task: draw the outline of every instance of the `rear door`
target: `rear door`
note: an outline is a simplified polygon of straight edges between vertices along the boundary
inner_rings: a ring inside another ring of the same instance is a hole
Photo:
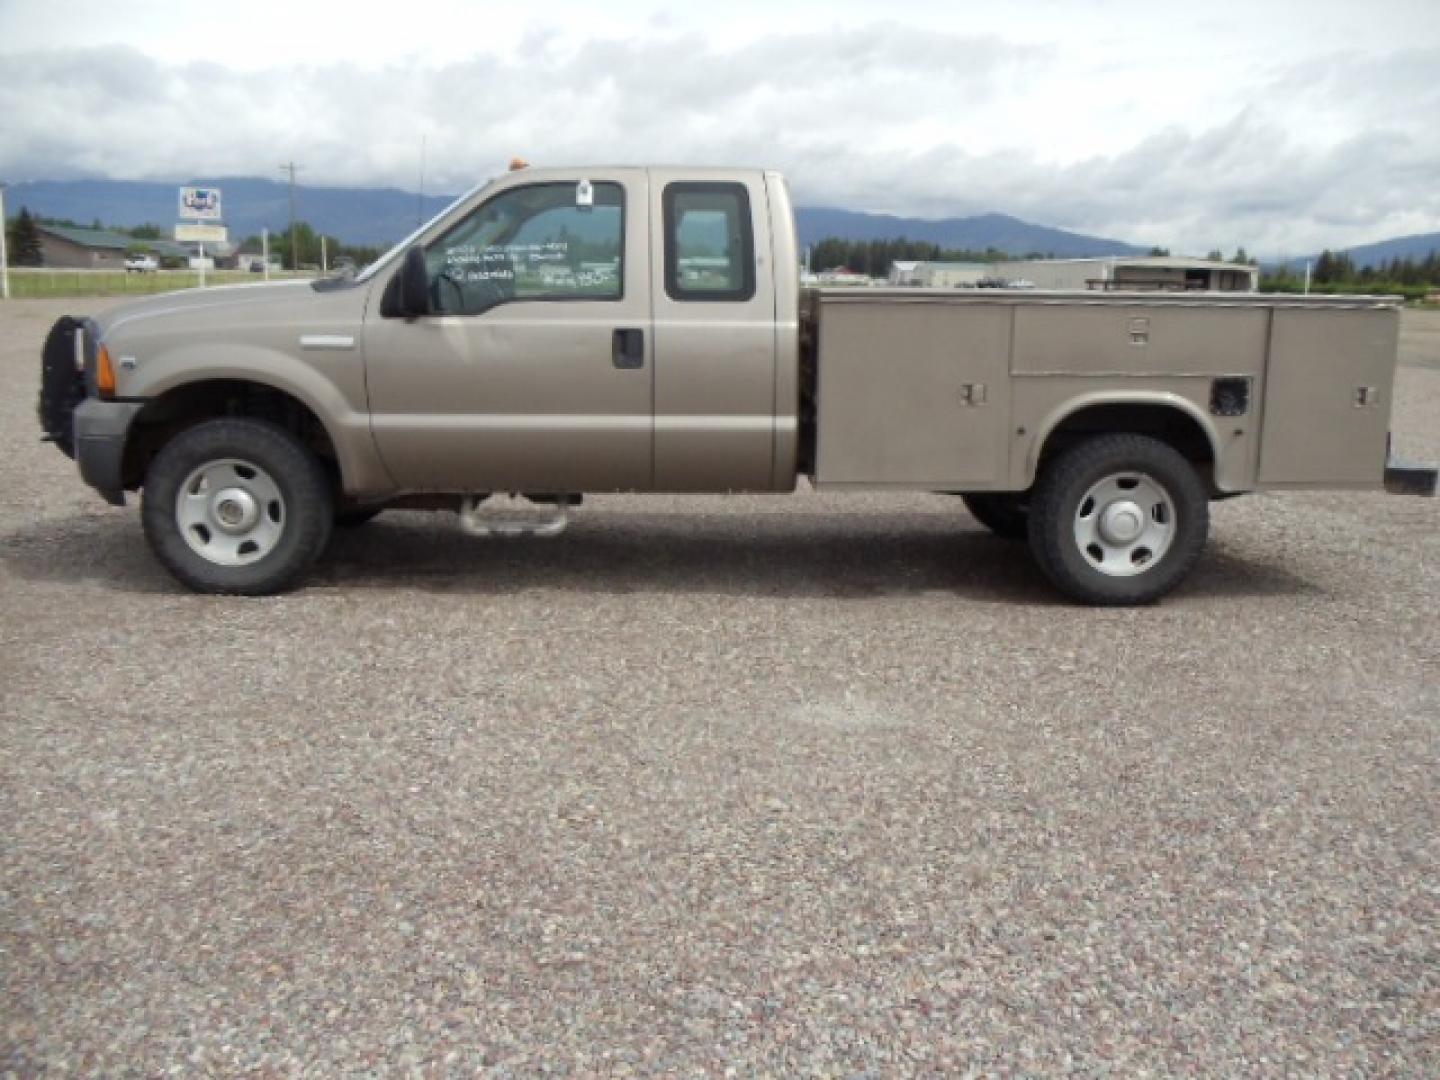
[[[776,347],[775,270],[771,256],[768,201],[762,172],[722,173],[704,170],[651,171],[652,262],[658,277],[654,290],[655,372],[655,488],[670,491],[770,490],[775,443]]]
[[[586,491],[648,488],[651,484],[653,398],[647,176],[642,169],[536,176],[517,173],[425,247],[433,314],[414,319],[381,318],[377,299],[368,306],[365,342],[368,387],[376,445],[393,477],[402,488],[440,490]]]

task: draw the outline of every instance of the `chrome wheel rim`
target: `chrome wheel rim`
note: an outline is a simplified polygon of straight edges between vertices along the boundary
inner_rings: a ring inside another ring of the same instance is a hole
[[[257,562],[274,550],[284,532],[286,507],[279,487],[269,473],[250,462],[232,458],[208,462],[193,470],[179,489],[175,509],[176,523],[189,548],[208,561],[221,566],[241,566]]]
[[[1074,522],[1074,537],[1078,548],[1090,566],[1109,577],[1128,577],[1143,573],[1159,563],[1173,542],[1176,526],[1174,501],[1165,487],[1147,474],[1124,472],[1106,476],[1088,489],[1077,505]]]

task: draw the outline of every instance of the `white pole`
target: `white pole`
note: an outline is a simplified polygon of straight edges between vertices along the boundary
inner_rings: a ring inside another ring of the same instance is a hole
[[[1309,295],[1311,284],[1312,263],[1307,260],[1305,271],[1304,290],[1304,294]]]
[[[198,246],[198,254],[199,288],[205,288],[205,251],[203,241]]]
[[[262,259],[264,280],[269,281],[270,276],[268,227],[262,227]]]
[[[6,222],[4,207],[4,195],[5,185],[0,182],[0,299],[8,300],[10,296],[10,287],[8,271],[8,260],[7,239],[5,226]]]
[[[320,238],[321,252],[321,270],[322,276],[328,272],[328,267],[326,237],[322,234]]]

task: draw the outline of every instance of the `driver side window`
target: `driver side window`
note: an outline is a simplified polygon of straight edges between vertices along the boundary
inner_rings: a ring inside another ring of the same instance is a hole
[[[623,298],[624,262],[624,191],[620,184],[603,182],[592,184],[592,205],[579,206],[576,183],[545,183],[510,189],[481,205],[425,250],[432,309],[436,314],[473,315],[511,301],[616,300]]]

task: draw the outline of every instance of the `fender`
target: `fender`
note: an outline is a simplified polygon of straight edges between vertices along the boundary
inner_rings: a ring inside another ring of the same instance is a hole
[[[263,385],[288,394],[305,404],[320,422],[335,450],[345,493],[365,497],[394,493],[395,486],[379,457],[371,434],[369,412],[354,407],[332,380],[321,371],[277,349],[228,341],[211,344],[183,342],[144,357],[124,384],[126,398],[156,398],[169,391],[192,384],[215,380],[243,381]],[[361,377],[360,355],[357,349],[352,358]]]
[[[1027,451],[1024,463],[1023,487],[1028,488],[1035,482],[1040,456],[1051,435],[1065,420],[1087,408],[1110,405],[1134,405],[1166,408],[1183,413],[1197,424],[1209,443],[1215,465],[1214,483],[1217,489],[1225,492],[1247,490],[1242,478],[1243,462],[1237,467],[1226,462],[1220,438],[1211,418],[1192,400],[1169,391],[1122,390],[1090,392],[1065,401],[1045,416]]]

